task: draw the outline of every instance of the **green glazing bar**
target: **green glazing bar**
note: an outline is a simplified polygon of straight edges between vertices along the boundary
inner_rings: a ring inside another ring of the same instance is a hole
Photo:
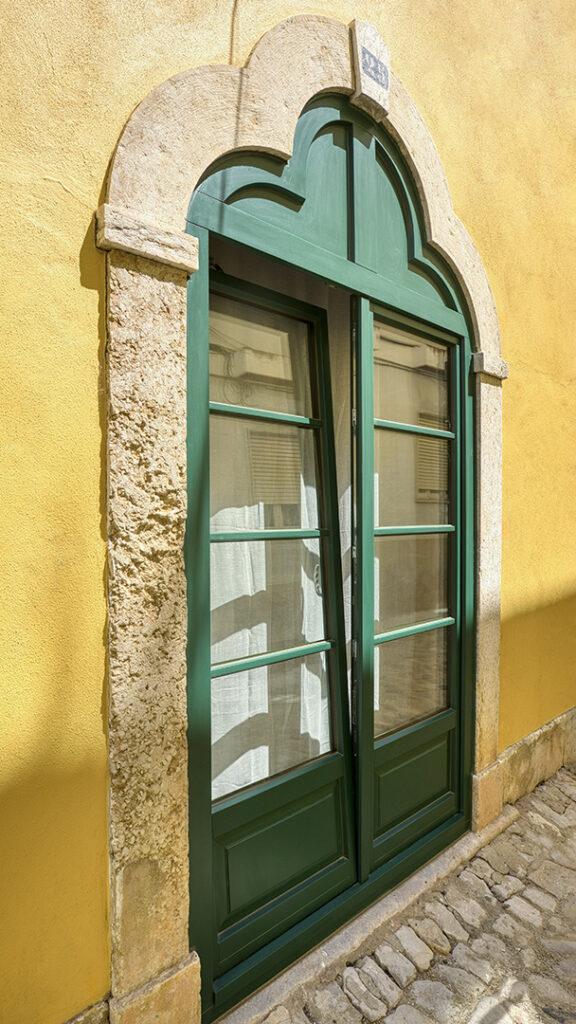
[[[456,436],[454,432],[441,430],[432,428],[428,428],[415,425],[391,421],[375,419],[373,424],[377,428],[388,429],[396,431],[428,436],[437,437],[449,440],[453,440]]]
[[[455,532],[455,526],[450,524],[437,524],[433,525],[392,526],[386,527],[379,527],[374,530],[375,536],[417,535],[436,534],[443,534]]]
[[[213,666],[210,673],[211,678],[215,678],[261,667],[272,664],[312,655],[332,649],[333,641],[321,641],[319,642],[279,651],[266,653],[261,655],[218,664]]]
[[[417,624],[386,632],[375,636],[374,641],[375,645],[379,645],[386,642],[414,635],[421,633],[454,625],[455,619],[450,617],[440,619]]]
[[[293,424],[299,426],[311,428],[317,428],[322,426],[322,421],[318,419],[251,408],[247,407],[230,405],[216,402],[210,402],[209,408],[211,413],[234,416],[240,416],[254,419],[258,419]]]
[[[321,538],[328,535],[327,529],[299,529],[283,530],[263,529],[259,530],[230,532],[221,532],[210,534],[210,540],[212,543],[242,541],[260,541],[290,539],[300,539],[300,540]]]

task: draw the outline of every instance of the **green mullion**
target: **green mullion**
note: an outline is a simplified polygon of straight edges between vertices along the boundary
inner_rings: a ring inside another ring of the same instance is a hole
[[[356,527],[357,581],[355,597],[355,634],[358,646],[355,663],[355,677],[357,732],[357,791],[359,852],[359,883],[366,881],[372,868],[374,823],[373,805],[374,763],[373,733],[374,729],[374,523],[374,430],[373,317],[368,298],[358,299],[356,416],[357,518]]]
[[[462,459],[461,568],[460,576],[462,597],[461,614],[461,646],[460,667],[462,678],[461,727],[462,731],[460,772],[463,786],[461,804],[466,820],[470,821],[472,800],[471,783],[474,759],[475,722],[474,717],[475,692],[474,686],[476,653],[475,648],[475,587],[474,474],[474,375],[471,371],[472,360],[469,335],[463,340],[460,358],[460,380],[458,384],[460,393],[463,397],[461,419],[462,443]]]
[[[215,543],[242,541],[260,541],[290,539],[316,539],[326,537],[329,532],[325,529],[263,529],[259,530],[254,530],[211,533],[210,538],[210,542]]]
[[[278,651],[217,664],[210,669],[210,677],[215,678],[290,660],[330,650],[334,647],[333,642],[327,640]]]
[[[449,697],[451,705],[457,713],[461,721],[463,702],[462,688],[465,678],[462,669],[461,653],[462,649],[461,579],[462,565],[462,452],[461,441],[462,433],[461,414],[461,346],[457,346],[452,353],[451,380],[452,422],[457,425],[457,434],[450,473],[451,499],[457,533],[458,543],[452,543],[451,575],[450,579],[453,614],[457,617],[450,652],[450,688]],[[463,782],[461,766],[461,728],[455,732],[451,750],[453,786],[457,794],[459,807],[462,805],[462,794]]]
[[[375,419],[374,424],[375,428],[386,429],[420,435],[442,438],[448,440],[454,440],[456,436],[454,432],[425,427],[393,421]]]
[[[457,528],[451,524],[435,524],[433,525],[395,526],[383,527],[377,527],[374,531],[375,536],[419,535],[453,533]]]
[[[452,617],[446,617],[441,619],[429,621],[385,632],[374,637],[374,644],[376,645],[429,631],[451,626],[456,623],[456,619]]]
[[[221,415],[235,416],[239,416],[256,419],[292,424],[298,426],[309,428],[317,428],[322,426],[322,421],[318,419],[264,410],[241,406],[237,406],[221,403],[211,401],[209,404],[210,412]]]
[[[208,231],[196,231],[199,244],[199,270],[187,280],[187,494],[188,506],[184,551],[187,580],[188,629],[187,666],[189,825],[190,862],[195,866],[190,878],[189,945],[198,951],[202,964],[206,1009],[212,1006],[212,985],[214,970],[214,922],[211,811],[211,697],[208,682],[210,670],[210,556],[208,540],[210,527],[209,466],[208,450],[209,444],[209,312]]]

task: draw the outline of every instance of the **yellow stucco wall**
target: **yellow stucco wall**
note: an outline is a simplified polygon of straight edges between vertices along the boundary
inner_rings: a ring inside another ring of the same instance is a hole
[[[296,13],[327,14],[348,22],[354,16],[375,22],[390,47],[393,64],[420,108],[444,160],[455,206],[483,256],[496,299],[511,378],[504,391],[504,526],[501,745],[505,746],[576,703],[576,532],[572,527],[576,497],[574,253],[566,226],[575,175],[570,87],[576,38],[576,6],[572,0],[480,0],[475,6],[451,0],[389,0],[290,2],[280,0],[44,0],[22,0],[4,8],[2,101],[5,129],[0,165],[2,188],[2,492],[2,652],[0,714],[0,865],[2,884],[0,1019],[5,1024],[58,1024],[108,992],[105,697],[105,627],[103,427],[104,260],[93,244],[93,212],[100,202],[109,158],[127,117],[140,99],[171,74],[199,63],[243,62],[256,39],[279,20]]]

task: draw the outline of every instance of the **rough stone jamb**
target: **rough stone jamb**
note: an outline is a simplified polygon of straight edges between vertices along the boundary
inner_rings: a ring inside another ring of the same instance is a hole
[[[99,226],[108,248],[108,311],[107,366],[108,388],[108,546],[110,828],[112,1020],[116,1023],[146,1019],[160,1003],[166,1010],[166,1024],[200,1021],[198,958],[188,959],[188,805],[186,724],[186,586],[183,561],[183,546],[186,517],[186,286],[188,274],[198,265],[193,246],[187,249],[164,232],[134,227],[134,218],[123,220],[133,249],[138,241],[157,257],[153,260],[112,246],[126,242],[114,216],[114,231],[108,229],[105,210]]]
[[[479,679],[479,712],[478,737],[494,735],[493,708],[497,703],[497,616],[499,585],[499,499],[492,508],[488,500],[499,480],[488,462],[500,449],[500,402],[495,370],[501,363],[497,317],[486,275],[475,247],[453,210],[444,173],[431,137],[403,85],[389,72],[389,111],[368,83],[354,75],[349,28],[333,19],[303,15],[280,23],[259,41],[244,68],[211,67],[182,72],[153,91],[132,114],[118,144],[109,176],[107,201],[99,216],[98,241],[108,251],[110,742],[111,787],[110,822],[112,908],[112,995],[117,1007],[146,996],[147,984],[170,969],[187,984],[198,963],[186,963],[188,899],[185,668],[186,612],[182,550],[186,510],[185,476],[186,278],[194,268],[194,246],[184,233],[189,200],[198,181],[216,158],[236,149],[256,149],[288,158],[299,114],[307,101],[321,92],[342,92],[361,105],[369,98],[375,119],[385,123],[409,162],[423,202],[428,240],[451,264],[469,301],[478,353],[486,360],[479,369],[480,505],[479,607],[489,619],[479,627],[479,665],[493,663]],[[175,1009],[164,1019],[172,1024],[195,1019]],[[476,767],[492,755],[492,738]],[[373,51],[378,45],[379,34],[370,27]]]

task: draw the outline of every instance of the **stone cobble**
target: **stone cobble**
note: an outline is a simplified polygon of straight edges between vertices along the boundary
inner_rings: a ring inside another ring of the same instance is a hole
[[[326,982],[294,1008],[276,1007],[265,1024],[468,1024],[567,1024],[576,1022],[576,770],[563,769],[516,805],[521,816],[472,858],[390,921],[373,952],[349,963],[340,976]]]

